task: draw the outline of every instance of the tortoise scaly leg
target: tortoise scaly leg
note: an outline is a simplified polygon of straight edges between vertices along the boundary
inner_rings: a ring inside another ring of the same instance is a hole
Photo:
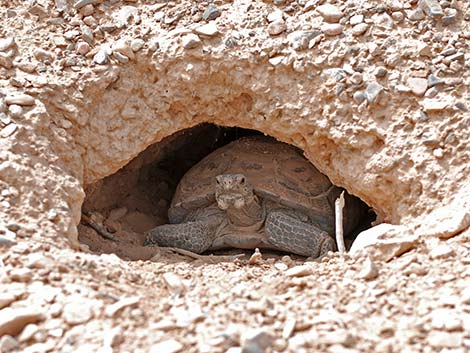
[[[265,227],[265,231],[268,238],[268,242],[281,250],[313,258],[322,257],[328,253],[326,252],[336,250],[335,242],[329,234],[312,224],[304,222],[292,216],[287,214],[281,210],[277,210],[271,212],[267,217]]]
[[[218,224],[217,222],[194,221],[178,224],[167,224],[156,227],[146,232],[146,239],[143,246],[150,246],[154,244],[159,246],[180,248],[186,250],[199,254],[210,248],[215,237]]]

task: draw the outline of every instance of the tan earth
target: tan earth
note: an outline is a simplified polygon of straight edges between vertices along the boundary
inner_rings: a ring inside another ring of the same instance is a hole
[[[463,0],[326,1],[318,0],[229,1],[11,0],[0,2],[0,352],[244,352],[306,352],[465,353],[470,351],[470,2]],[[347,254],[332,253],[317,263],[287,254],[230,250],[196,258],[165,249],[143,248],[143,232],[167,221],[166,212],[177,183],[188,168],[212,151],[238,137],[263,133],[302,149],[309,160],[334,183],[364,201],[377,217],[371,229],[367,218]]]

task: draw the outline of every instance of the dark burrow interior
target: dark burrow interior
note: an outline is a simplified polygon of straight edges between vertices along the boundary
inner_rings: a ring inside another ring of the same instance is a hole
[[[141,254],[145,231],[168,222],[167,212],[173,195],[179,181],[190,168],[214,150],[244,136],[263,135],[258,131],[234,127],[222,127],[207,123],[180,131],[150,146],[117,172],[85,188],[86,196],[82,209],[82,220],[79,226],[79,241],[87,246],[91,251],[101,253],[115,253],[119,256],[130,259],[143,259],[149,255]],[[364,216],[358,227],[345,238],[346,248],[350,245],[359,232],[370,227],[375,218],[375,214],[366,203],[361,202]]]

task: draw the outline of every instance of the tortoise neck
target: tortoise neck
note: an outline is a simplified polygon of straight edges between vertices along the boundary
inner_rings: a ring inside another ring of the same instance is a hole
[[[263,221],[264,217],[264,210],[263,206],[258,197],[255,194],[254,197],[245,204],[245,206],[240,208],[230,207],[225,211],[231,224],[235,226],[246,227],[254,225]]]

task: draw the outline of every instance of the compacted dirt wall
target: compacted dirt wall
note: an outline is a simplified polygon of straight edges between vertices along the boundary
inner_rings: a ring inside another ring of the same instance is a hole
[[[179,131],[204,123],[255,130],[301,148],[309,160],[335,183],[359,197],[375,210],[379,221],[400,225],[423,223],[427,214],[464,198],[469,174],[470,99],[468,3],[459,0],[457,15],[445,22],[427,15],[416,2],[368,1],[362,8],[354,1],[338,3],[340,14],[298,2],[218,1],[219,13],[200,19],[186,2],[123,5],[120,1],[94,1],[92,8],[61,1],[38,1],[36,5],[13,14],[2,4],[0,80],[1,136],[0,145],[1,224],[19,237],[45,237],[59,245],[67,238],[74,247],[78,246],[77,229],[85,196],[84,189],[119,170],[149,146]],[[458,228],[467,226],[468,218]]]

